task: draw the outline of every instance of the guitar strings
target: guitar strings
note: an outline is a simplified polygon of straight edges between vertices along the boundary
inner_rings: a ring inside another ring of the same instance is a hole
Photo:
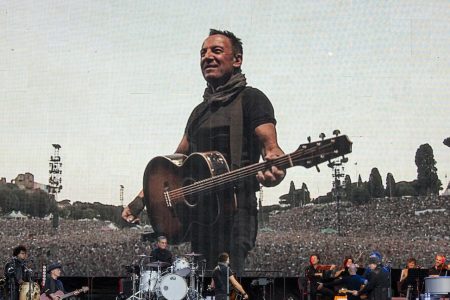
[[[247,177],[253,174],[258,171],[266,169],[267,162],[264,162],[249,166],[230,172],[221,174],[217,176],[201,180],[194,183],[189,186],[184,187],[173,190],[168,192],[170,198],[182,198],[185,196],[191,195],[202,191],[210,189],[214,190],[214,186],[220,189],[220,185],[221,186],[228,183],[232,183],[239,180]],[[289,155],[285,155],[275,160],[270,162],[271,164],[276,165],[276,164],[281,165],[288,165],[289,161]],[[291,158],[295,159],[305,155],[306,154],[310,154],[316,152],[316,149],[308,149],[305,151],[301,151],[296,154],[291,154]],[[315,157],[314,155],[303,159],[300,161],[305,161]],[[329,148],[329,144],[324,146],[320,146],[317,148]],[[320,155],[326,155],[333,152],[323,153]],[[236,180],[232,178],[237,177]]]
[[[327,144],[307,149],[303,151],[297,151],[297,153],[285,155],[279,158],[269,162],[263,162],[252,165],[233,171],[225,173],[198,181],[188,186],[175,189],[168,192],[168,196],[172,199],[178,199],[206,190],[214,189],[214,187],[221,188],[219,187],[225,184],[241,180],[253,174],[258,171],[263,171],[270,162],[271,165],[290,166],[291,159],[297,159],[305,155],[312,154],[312,156],[299,160],[302,161],[306,161],[318,156],[313,154],[318,150],[330,148],[331,144]],[[329,152],[327,153],[321,153],[320,155],[327,155],[334,152]]]
[[[264,170],[267,164],[266,162],[261,163],[245,167],[233,172],[224,173],[214,177],[198,181],[193,184],[189,186],[176,189],[169,192],[169,197],[173,199],[180,198],[187,196],[206,190],[214,190],[214,187],[221,190],[221,186],[228,183],[229,184],[243,179],[255,173],[255,172]],[[289,156],[288,155],[281,157],[278,160],[270,162],[274,165],[289,165]],[[305,158],[300,161],[305,161],[315,157],[313,156]],[[290,156],[292,157],[298,156],[294,154]]]

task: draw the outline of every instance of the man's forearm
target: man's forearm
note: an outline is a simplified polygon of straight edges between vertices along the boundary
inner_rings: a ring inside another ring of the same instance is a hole
[[[143,194],[142,190],[135,198],[133,201],[128,204],[129,209],[130,208],[132,215],[137,216],[141,213],[145,206]]]

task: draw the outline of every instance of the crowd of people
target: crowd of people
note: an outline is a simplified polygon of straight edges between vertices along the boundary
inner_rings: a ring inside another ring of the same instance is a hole
[[[339,264],[345,255],[352,255],[359,266],[367,264],[368,253],[374,249],[384,254],[385,263],[390,262],[394,268],[402,268],[409,257],[416,257],[418,265],[427,268],[433,264],[433,258],[436,253],[450,249],[449,223],[450,201],[449,197],[411,197],[407,198],[374,199],[363,205],[355,206],[349,203],[341,203],[340,215],[341,223],[340,227],[341,235],[327,229],[337,229],[336,205],[332,204],[315,205],[287,210],[270,217],[270,222],[260,229],[255,246],[246,261],[246,275],[251,276],[269,275],[274,277],[283,276],[301,276],[304,271],[311,253],[320,253],[322,262],[326,264]],[[142,229],[138,230],[132,228],[114,229],[110,227],[108,222],[96,220],[74,220],[60,219],[58,229],[52,228],[52,220],[34,219],[13,220],[0,218],[0,225],[2,229],[0,233],[0,257],[5,264],[11,256],[12,249],[20,244],[26,245],[32,260],[33,268],[37,274],[42,273],[42,266],[55,261],[63,262],[63,276],[126,276],[126,265],[138,264],[141,254],[150,254],[155,244],[142,239]],[[176,257],[190,252],[188,243],[169,246]]]
[[[449,220],[450,214],[450,197],[434,197],[413,197],[372,199],[364,205],[356,205],[346,202],[340,204],[340,235],[336,233],[337,229],[337,211],[335,203],[309,206],[296,208],[273,215],[267,225],[266,230],[260,230],[257,241],[257,245],[248,260],[248,269],[258,272],[265,270],[281,270],[289,276],[301,275],[304,268],[308,263],[309,253],[318,252],[322,255],[322,263],[338,264],[345,255],[352,255],[361,259],[355,262],[361,265],[366,264],[367,253],[375,249],[381,252],[394,268],[402,268],[409,257],[417,257],[418,265],[428,268],[433,262],[433,258],[435,254],[450,248]]]

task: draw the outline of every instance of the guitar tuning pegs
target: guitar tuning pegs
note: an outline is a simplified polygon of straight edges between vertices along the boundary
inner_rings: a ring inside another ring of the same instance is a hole
[[[333,135],[337,136],[336,137],[341,133],[339,129],[335,129],[333,132]]]
[[[325,136],[324,132],[323,134],[322,132],[319,136],[319,139],[320,137],[323,141],[325,137]]]
[[[311,137],[309,135],[307,138],[308,143],[311,143]]]

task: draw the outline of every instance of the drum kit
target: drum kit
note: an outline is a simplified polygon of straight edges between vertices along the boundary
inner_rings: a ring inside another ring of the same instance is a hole
[[[183,300],[203,300],[202,291],[205,270],[205,266],[203,262],[198,263],[196,259],[202,254],[194,253],[188,253],[181,257],[177,257],[172,264],[159,261],[151,262],[147,262],[152,256],[140,255],[139,265],[135,266],[125,266],[132,277],[133,287],[132,295],[126,300]]]

